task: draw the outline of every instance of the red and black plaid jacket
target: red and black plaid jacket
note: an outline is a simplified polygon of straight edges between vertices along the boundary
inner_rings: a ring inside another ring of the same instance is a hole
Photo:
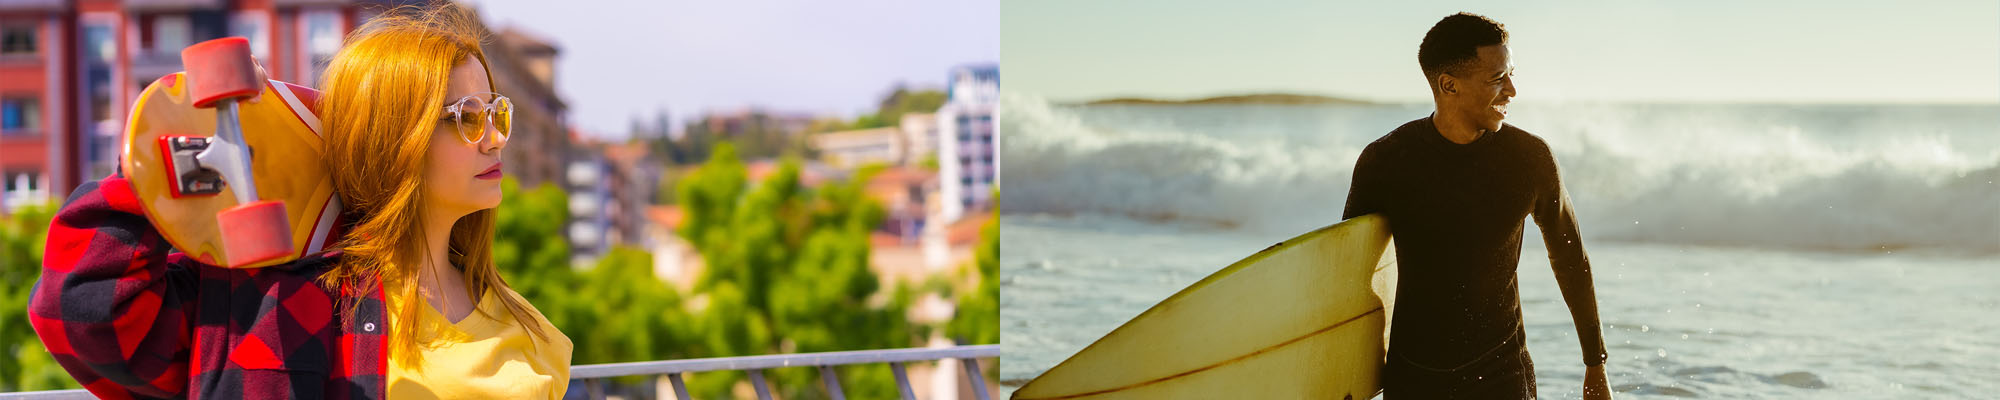
[[[128,181],[117,174],[78,188],[51,222],[43,270],[30,303],[30,323],[52,355],[79,383],[99,398],[294,398],[381,399],[385,391],[385,316],[380,285],[371,285],[358,300],[358,312],[345,327],[334,296],[315,282],[333,263],[338,253],[321,253],[284,265],[255,269],[230,269],[202,264],[177,252],[150,226]]]

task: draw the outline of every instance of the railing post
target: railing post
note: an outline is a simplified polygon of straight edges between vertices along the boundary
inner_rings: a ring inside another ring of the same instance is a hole
[[[759,400],[773,400],[765,378],[761,370],[752,369],[747,371]]]
[[[845,400],[844,393],[841,387],[837,374],[831,366],[827,365],[819,365],[818,368],[822,379],[827,389],[830,398],[834,400]]]
[[[682,373],[669,373],[669,379],[672,387],[675,392],[676,396],[679,400],[691,400],[691,396],[688,391],[682,377]]]
[[[600,400],[605,398],[604,390],[601,379],[591,378],[584,380],[585,390],[586,388],[587,398],[594,400]]]
[[[914,393],[908,380],[904,363],[900,362],[891,362],[890,365],[900,393],[903,400],[915,400]]]
[[[973,387],[973,391],[977,400],[990,400],[990,396],[978,363],[978,359],[974,358],[961,358],[960,360],[969,377],[970,382]]]

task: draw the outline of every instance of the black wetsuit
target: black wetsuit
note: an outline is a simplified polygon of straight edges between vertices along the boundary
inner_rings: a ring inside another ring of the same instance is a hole
[[[1387,216],[1400,268],[1384,386],[1386,399],[1430,398],[1533,398],[1535,393],[1533,365],[1526,351],[1516,272],[1525,217],[1532,215],[1543,234],[1559,286],[1576,322],[1586,365],[1601,365],[1605,358],[1589,264],[1551,152],[1542,139],[1511,125],[1462,145],[1443,138],[1429,117],[1405,124],[1367,146],[1357,161],[1344,219],[1375,212]]]

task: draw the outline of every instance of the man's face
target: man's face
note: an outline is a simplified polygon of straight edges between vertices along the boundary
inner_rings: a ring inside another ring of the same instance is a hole
[[[1476,127],[1491,132],[1499,130],[1506,115],[1507,105],[1516,93],[1513,83],[1513,66],[1508,48],[1504,45],[1477,47],[1477,59],[1457,74],[1449,74],[1455,81],[1450,87],[1455,90],[1444,94],[1451,110]]]

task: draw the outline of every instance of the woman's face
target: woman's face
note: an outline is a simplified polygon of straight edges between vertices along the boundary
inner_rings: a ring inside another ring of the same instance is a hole
[[[475,143],[468,143],[461,135],[459,125],[451,122],[447,113],[435,123],[427,156],[425,175],[425,203],[430,207],[446,211],[446,215],[461,216],[477,211],[496,207],[500,204],[502,195],[500,181],[501,151],[506,144],[492,124],[487,124],[483,118],[474,123],[465,123],[466,137],[482,137]],[[467,96],[478,94],[480,101],[491,104],[494,99],[485,68],[476,57],[468,57],[451,70],[448,91],[443,104],[430,105],[441,109]],[[484,136],[470,130],[475,126],[484,131]],[[465,118],[470,119],[473,113],[467,112]]]

